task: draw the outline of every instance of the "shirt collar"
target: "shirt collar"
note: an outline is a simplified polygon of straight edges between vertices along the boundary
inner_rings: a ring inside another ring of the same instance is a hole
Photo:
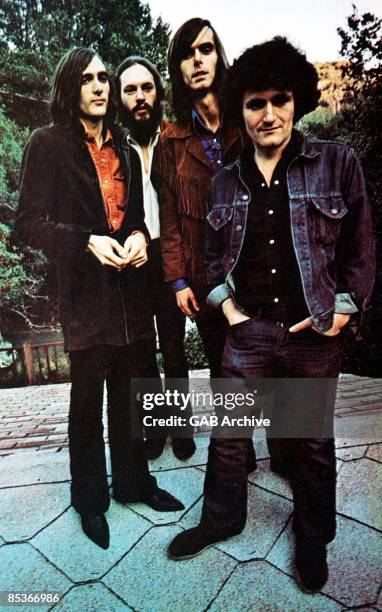
[[[278,162],[274,171],[278,176],[281,173],[286,172],[290,162],[300,154],[302,149],[303,137],[301,133],[294,129],[293,129],[290,140],[285,148],[279,161]],[[241,157],[242,165],[245,172],[250,175],[254,169],[257,175],[262,176],[259,171],[254,159],[254,148],[252,142],[249,142],[243,150]]]
[[[301,133],[294,129],[293,129],[290,140],[284,150],[280,159],[284,163],[289,164],[290,161],[300,154],[302,149],[303,137]],[[254,161],[254,150],[253,143],[249,142],[245,147],[242,154],[242,159],[249,163]]]
[[[107,144],[113,144],[113,138],[110,129],[107,129],[104,137],[102,146],[103,146]],[[87,142],[95,142],[95,141],[94,137],[89,134],[89,133],[85,131],[84,137]]]
[[[212,130],[206,126],[197,111],[193,108],[191,113],[192,119],[192,124],[196,135],[202,137],[206,135],[211,136],[215,136],[221,132],[222,126],[222,122],[215,134]]]

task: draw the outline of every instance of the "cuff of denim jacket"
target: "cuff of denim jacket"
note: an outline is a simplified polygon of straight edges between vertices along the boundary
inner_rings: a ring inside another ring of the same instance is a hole
[[[335,299],[335,313],[340,314],[353,314],[358,312],[359,310],[352,298],[350,293],[337,293]]]
[[[170,283],[171,288],[174,293],[184,289],[188,287],[187,281],[183,278],[180,278]]]
[[[224,283],[219,285],[212,290],[208,295],[206,299],[208,305],[214,308],[219,308],[225,300],[229,298],[230,296],[227,285],[228,284]]]

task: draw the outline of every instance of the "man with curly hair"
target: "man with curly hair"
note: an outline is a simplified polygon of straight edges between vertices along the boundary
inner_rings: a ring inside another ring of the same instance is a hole
[[[207,243],[207,260],[209,287],[208,304],[223,310],[230,327],[223,354],[222,375],[232,379],[244,379],[247,386],[252,378],[257,390],[273,391],[270,448],[275,471],[290,479],[293,491],[294,509],[293,528],[296,539],[296,571],[301,587],[308,592],[320,591],[328,577],[325,545],[335,537],[335,496],[336,474],[333,420],[336,385],[343,354],[344,341],[349,329],[356,326],[369,301],[373,283],[374,265],[372,227],[362,170],[353,150],[341,144],[307,138],[293,127],[302,116],[315,108],[319,100],[317,72],[304,55],[284,38],[278,37],[245,51],[228,72],[222,94],[222,107],[225,117],[234,125],[244,127],[251,141],[238,159],[216,175],[210,190]],[[241,532],[246,522],[247,490],[246,459],[251,430],[246,437],[236,437],[221,430],[211,439],[204,492],[201,524],[178,535],[169,546],[169,554],[174,560],[191,557],[219,541]]]

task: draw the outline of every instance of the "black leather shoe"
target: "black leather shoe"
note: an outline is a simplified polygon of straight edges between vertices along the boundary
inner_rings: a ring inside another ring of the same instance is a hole
[[[302,590],[308,593],[314,593],[322,589],[328,579],[328,569],[326,555],[326,545],[320,542],[305,540],[301,538],[296,538],[296,544],[295,561],[297,578]]]
[[[166,443],[166,438],[156,438],[152,439],[146,439],[144,443],[145,452],[148,460],[154,460],[160,457],[165,447]]]
[[[98,515],[81,515],[82,528],[87,537],[103,549],[107,549],[109,546],[110,539],[108,523],[103,513]]]
[[[164,489],[162,489],[155,485],[149,491],[136,494],[128,494],[124,495],[115,490],[113,493],[113,498],[120,503],[125,504],[141,502],[146,504],[153,509],[160,512],[173,512],[183,510],[185,507],[180,501]]]
[[[144,494],[142,501],[155,510],[162,512],[166,512],[179,511],[184,509],[185,507],[182,502],[181,502],[171,494],[165,490],[158,487],[156,487],[148,493]]]
[[[194,453],[196,449],[196,446],[193,438],[173,438],[172,441],[172,446],[174,454],[178,459],[184,461],[190,458]]]
[[[173,539],[168,548],[168,555],[170,559],[177,560],[189,559],[199,554],[211,546],[227,539],[232,536],[224,536],[216,534],[208,528],[202,523],[194,528],[189,529],[180,533]]]

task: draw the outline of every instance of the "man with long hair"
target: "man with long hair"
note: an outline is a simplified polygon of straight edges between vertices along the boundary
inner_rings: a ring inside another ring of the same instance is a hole
[[[179,510],[184,506],[168,493],[158,488],[156,481],[149,473],[138,418],[134,418],[130,404],[130,379],[146,376],[146,355],[156,343],[142,267],[147,260],[146,246],[149,239],[144,221],[140,167],[136,153],[124,146],[113,124],[114,110],[112,84],[101,58],[91,49],[75,48],[62,58],[56,69],[50,107],[53,125],[35,131],[26,146],[21,173],[20,199],[15,228],[25,242],[44,251],[57,264],[59,283],[59,305],[66,350],[69,354],[72,385],[68,428],[71,477],[71,504],[80,513],[83,531],[94,542],[103,548],[109,547],[109,528],[104,514],[110,505],[102,419],[104,381],[108,379],[108,426],[114,499],[122,503],[141,501],[158,510]]]
[[[143,201],[145,213],[145,222],[151,238],[148,250],[149,259],[146,268],[151,305],[155,316],[159,342],[159,348],[162,354],[166,388],[173,385],[173,379],[181,379],[187,381],[188,369],[184,346],[185,328],[185,316],[177,306],[174,294],[164,280],[160,249],[160,227],[159,210],[161,202],[160,197],[160,179],[158,168],[159,141],[162,132],[170,124],[162,119],[165,91],[159,73],[153,64],[145,58],[130,55],[121,63],[116,72],[119,104],[119,118],[126,131],[126,142],[138,153],[141,163],[143,190]],[[181,460],[188,459],[194,452],[195,446],[182,442],[182,436],[172,435],[174,428],[163,426],[145,428],[145,450],[149,459],[154,459],[160,456],[165,446],[167,437],[171,435],[174,454]],[[167,416],[167,407],[155,407],[152,414],[155,419],[161,419]],[[155,352],[151,357],[153,364],[152,378],[159,378]],[[190,416],[190,405],[182,416]]]
[[[169,48],[168,57],[172,96],[172,108],[177,121],[164,132],[161,143],[161,165],[163,181],[161,216],[161,245],[165,280],[171,283],[179,307],[184,314],[194,319],[203,342],[212,380],[220,375],[221,360],[226,331],[226,322],[220,312],[215,312],[204,304],[208,292],[205,264],[206,199],[212,177],[224,164],[234,161],[243,145],[243,139],[239,128],[228,128],[219,107],[219,93],[228,64],[223,46],[214,28],[208,20],[193,18],[183,24],[174,35]],[[253,452],[249,454],[249,472],[255,468]]]
[[[245,378],[244,386],[253,385],[265,395],[273,391],[272,429],[278,453],[278,466],[288,471],[294,499],[293,531],[296,539],[295,561],[297,576],[303,589],[311,593],[322,589],[328,577],[325,545],[335,537],[335,499],[336,471],[333,424],[336,384],[341,365],[346,336],[368,304],[373,284],[374,264],[372,227],[363,174],[354,151],[345,145],[307,138],[292,127],[302,116],[315,109],[319,98],[317,72],[304,55],[284,38],[277,37],[244,52],[232,65],[222,92],[222,106],[226,119],[245,129],[251,141],[237,160],[216,175],[209,196],[207,255],[209,286],[208,303],[224,312],[230,326],[223,355],[222,375],[233,383]],[[221,429],[211,440],[205,483],[202,517],[199,525],[178,535],[170,545],[169,552],[173,559],[189,558],[218,542],[241,532],[245,526],[247,511],[247,449],[252,429],[247,427],[248,438]]]

